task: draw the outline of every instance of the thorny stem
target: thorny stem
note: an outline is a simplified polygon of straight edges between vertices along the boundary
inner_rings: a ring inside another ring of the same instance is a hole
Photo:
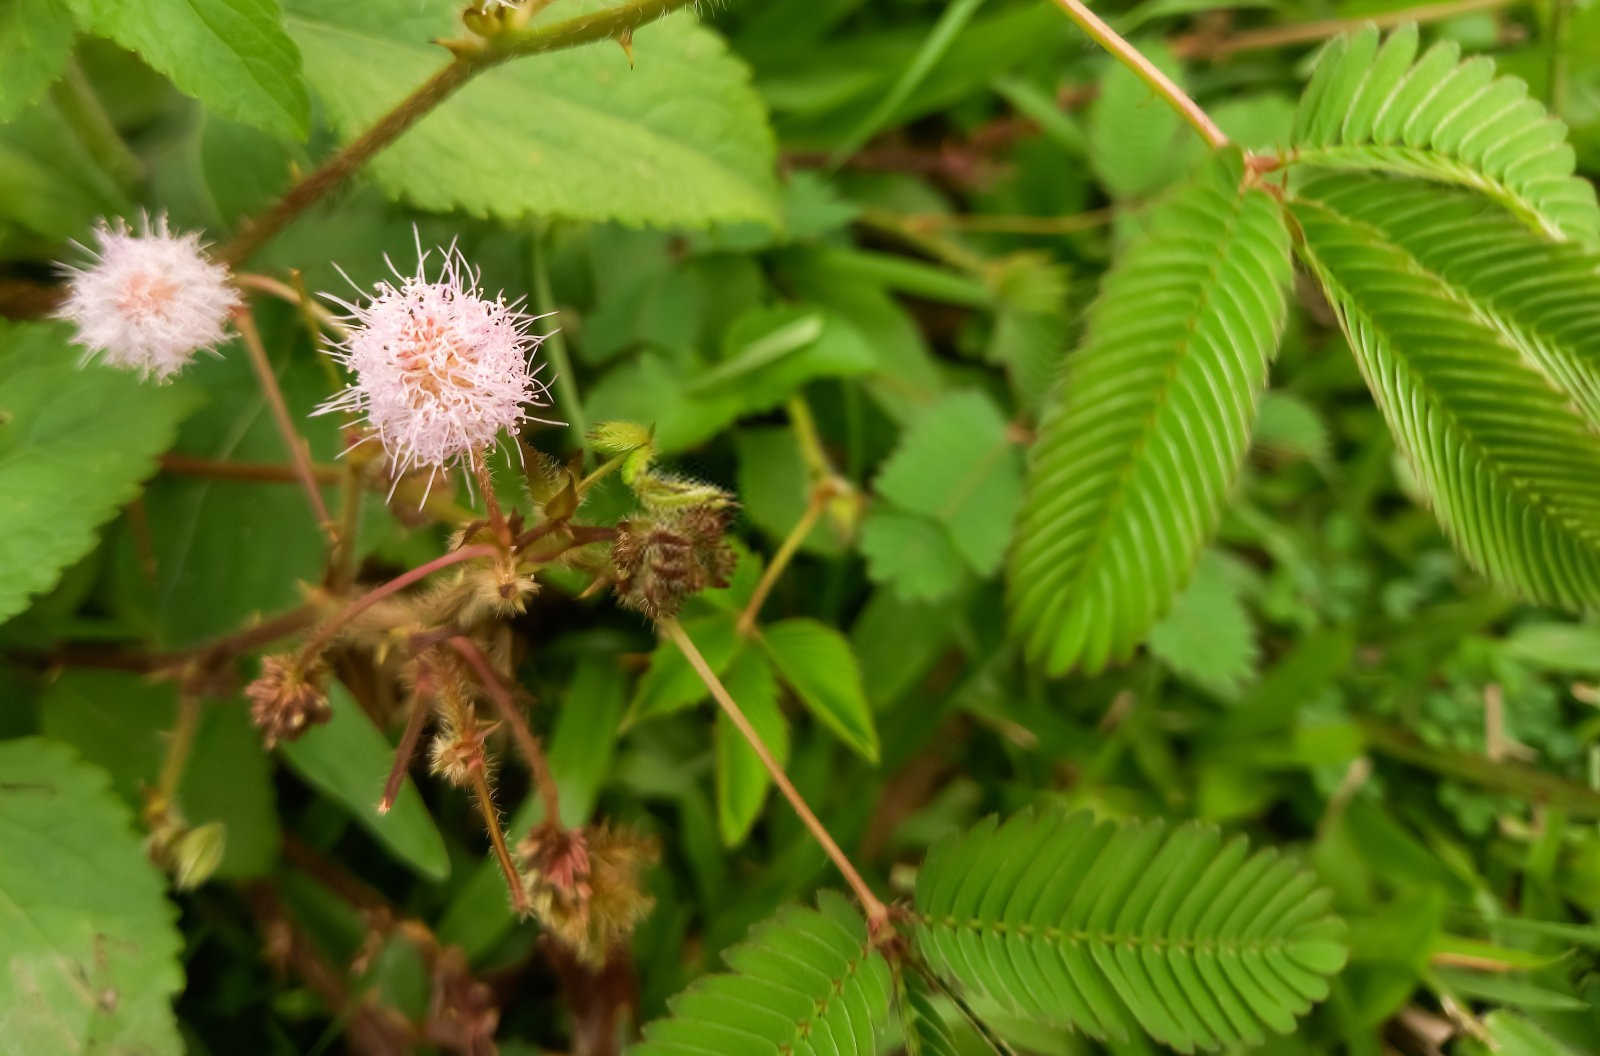
[[[1054,0],[1079,27],[1101,47],[1129,69],[1156,93],[1164,99],[1196,130],[1212,149],[1220,149],[1228,144],[1228,138],[1208,115],[1180,88],[1147,58],[1118,34],[1079,0]]]
[[[469,779],[482,813],[498,863],[504,875],[515,911],[519,917],[525,917],[532,912],[518,871],[513,861],[493,800],[487,777],[485,764],[481,761],[469,768]]]
[[[297,432],[252,317],[248,309],[242,307],[233,311],[233,322],[249,353],[250,360],[279,432],[290,453],[292,460],[320,529],[334,546],[338,544],[337,532],[322,497],[304,440]]]
[[[476,544],[451,551],[404,573],[375,588],[353,601],[318,628],[302,647],[298,655],[298,666],[303,670],[340,629],[365,610],[378,602],[444,568],[470,560],[497,556],[500,550],[492,544]]]
[[[388,814],[399,794],[416,751],[428,712],[426,700],[431,684],[426,674],[419,673],[414,690],[410,696],[410,707],[406,724],[379,802],[376,809],[379,814]]]
[[[692,2],[688,0],[633,0],[611,8],[551,23],[499,33],[493,37],[454,42],[455,57],[368,129],[294,186],[262,215],[245,222],[231,242],[220,250],[217,258],[232,266],[239,265],[316,201],[321,199],[479,73],[514,58],[573,47],[600,40],[616,38]]]
[[[495,672],[480,648],[469,639],[459,635],[451,638],[447,642],[472,668],[482,688],[508,726],[520,752],[534,776],[546,813],[545,824],[561,829],[559,793],[539,738],[533,733],[500,676]]]
[[[819,844],[841,874],[863,907],[872,936],[884,936],[891,928],[888,907],[878,899],[775,760],[761,738],[676,618],[660,620],[660,626],[683,654],[724,712],[746,740],[810,834]]]
[[[811,532],[824,510],[832,489],[824,483],[813,488],[807,507],[781,544],[762,576],[737,620],[736,629],[741,636],[748,637],[753,633],[757,617],[766,599],[787,566]]]

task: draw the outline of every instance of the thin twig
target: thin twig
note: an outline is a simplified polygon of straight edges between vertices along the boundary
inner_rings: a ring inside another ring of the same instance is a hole
[[[1079,0],[1053,0],[1087,35],[1137,76],[1157,94],[1167,101],[1206,141],[1211,148],[1219,149],[1227,145],[1228,138],[1203,109],[1164,73]]]
[[[861,904],[866,916],[871,934],[882,937],[890,928],[888,908],[872,891],[778,764],[761,738],[676,618],[668,618],[660,622],[660,627],[681,651],[714,698],[747,742],[804,825],[839,871]]]
[[[177,453],[168,453],[160,457],[160,467],[163,472],[180,475],[239,481],[299,483],[301,479],[298,469],[291,465],[200,458]],[[336,466],[312,463],[313,478],[321,485],[337,483],[340,478],[340,469]]]
[[[277,428],[289,452],[321,531],[336,545],[338,541],[336,529],[323,500],[305,442],[295,428],[258,331],[249,310],[242,307],[233,311],[233,322],[249,353],[249,357]]]
[[[483,493],[490,526],[501,547],[509,549],[512,543],[512,536],[499,502],[485,456],[480,455],[471,462],[471,469]]]
[[[830,493],[826,486],[820,485],[813,489],[806,509],[783,541],[756,586],[749,600],[739,615],[736,626],[739,634],[747,638],[754,630],[756,620],[766,599],[791,560],[808,537],[825,509]]]
[[[482,543],[454,550],[406,572],[369,591],[342,609],[326,622],[309,638],[300,651],[299,659],[302,670],[343,626],[372,605],[444,568],[470,560],[495,556],[500,552],[494,544]]]
[[[292,285],[263,274],[247,272],[238,272],[233,275],[234,285],[266,294],[297,306],[318,327],[336,336],[343,336],[349,330],[334,313]]]
[[[191,752],[201,717],[201,699],[198,694],[179,686],[175,724],[167,744],[156,787],[157,802],[165,808],[174,802]]]
[[[502,870],[515,911],[519,917],[525,917],[532,911],[518,871],[512,858],[509,849],[488,782],[485,764],[481,761],[469,769],[469,778],[488,831],[498,864]]]
[[[478,74],[510,59],[616,38],[692,2],[688,0],[632,0],[614,7],[551,23],[500,33],[493,37],[452,42],[454,58],[364,132],[287,191],[268,211],[242,224],[234,237],[216,256],[225,263],[236,267],[308,208],[340,184]]]
[[[1412,22],[1422,23],[1510,6],[1516,0],[1451,0],[1443,3],[1432,3],[1403,9],[1346,19],[1334,19],[1295,23],[1250,30],[1215,39],[1203,33],[1193,33],[1171,40],[1170,47],[1176,57],[1189,59],[1217,60],[1236,54],[1318,42],[1370,24],[1386,29]]]
[[[410,708],[401,740],[397,747],[391,770],[386,780],[381,799],[376,809],[379,814],[387,814],[392,808],[400,792],[414,756],[428,713],[426,699],[431,685],[426,675],[419,674],[414,690],[410,695]]]
[[[509,691],[480,648],[469,639],[459,635],[451,638],[447,642],[472,668],[482,688],[509,728],[520,753],[532,772],[545,809],[545,824],[561,829],[559,792],[540,740],[532,731]]]

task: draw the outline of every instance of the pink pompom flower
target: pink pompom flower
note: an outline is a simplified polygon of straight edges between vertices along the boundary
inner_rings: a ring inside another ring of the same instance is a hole
[[[329,354],[355,375],[353,384],[318,407],[315,414],[343,412],[361,416],[383,447],[396,480],[412,470],[430,469],[433,474],[463,462],[476,467],[478,456],[498,441],[502,431],[515,432],[524,421],[535,420],[527,408],[550,406],[546,384],[537,377],[543,367],[530,361],[543,336],[528,333],[536,319],[498,295],[492,300],[481,294],[480,275],[453,244],[444,250],[436,279],[428,278],[428,257],[419,244],[417,272],[403,276],[390,264],[397,283],[380,280],[362,305],[324,294],[346,311],[347,333]]]
[[[81,247],[94,261],[86,266],[63,265],[69,276],[66,297],[57,315],[75,325],[75,341],[86,349],[85,361],[96,357],[110,365],[139,372],[143,377],[166,381],[183,368],[199,350],[213,350],[225,337],[229,314],[243,302],[226,267],[207,258],[198,233],[173,233],[164,216],[142,218],[136,232],[121,220],[99,223],[95,230],[96,248]]]

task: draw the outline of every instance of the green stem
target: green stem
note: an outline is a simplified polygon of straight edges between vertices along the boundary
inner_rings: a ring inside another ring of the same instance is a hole
[[[126,191],[133,191],[143,181],[144,171],[143,164],[121,137],[79,64],[74,59],[69,61],[61,78],[52,89],[52,97],[63,116],[95,161]]]
[[[1220,149],[1228,144],[1228,138],[1215,123],[1181,88],[1079,0],[1053,0],[1087,35],[1126,67],[1178,112],[1202,137],[1212,149]]]
[[[554,382],[561,408],[577,437],[586,459],[590,452],[589,432],[576,382],[572,364],[561,328],[557,326],[548,333],[539,346],[547,355],[554,371]],[[533,297],[535,312],[540,315],[555,315],[559,324],[559,315],[551,290],[543,245],[544,230],[533,235],[531,250]]]
[[[367,130],[295,185],[266,212],[242,224],[233,240],[218,252],[219,259],[236,267],[310,206],[322,198],[478,74],[501,63],[524,56],[575,47],[600,40],[616,38],[688,4],[694,0],[633,0],[608,9],[534,27],[507,28],[488,38],[473,38],[449,43],[455,57]]]

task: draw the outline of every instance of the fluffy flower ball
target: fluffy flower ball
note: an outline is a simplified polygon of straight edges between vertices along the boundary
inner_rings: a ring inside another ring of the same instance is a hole
[[[445,251],[437,279],[427,278],[427,254],[420,252],[416,274],[396,277],[398,285],[380,281],[364,306],[330,297],[348,312],[349,332],[331,354],[356,376],[352,385],[317,409],[318,413],[347,412],[362,416],[380,441],[397,476],[414,469],[441,469],[475,457],[496,442],[501,430],[513,430],[530,417],[526,407],[549,406],[546,387],[529,361],[542,337],[527,333],[534,320],[499,296],[491,300],[481,294],[479,275],[453,246]]]
[[[92,356],[114,366],[138,371],[142,376],[166,380],[183,368],[197,351],[214,349],[224,338],[229,313],[243,302],[231,283],[228,268],[206,258],[198,233],[172,233],[163,215],[152,221],[144,217],[136,233],[120,220],[108,225],[103,220],[95,230],[96,249],[85,248],[94,262],[84,267],[66,266],[70,276],[65,301],[58,315],[76,325],[75,340]]]

